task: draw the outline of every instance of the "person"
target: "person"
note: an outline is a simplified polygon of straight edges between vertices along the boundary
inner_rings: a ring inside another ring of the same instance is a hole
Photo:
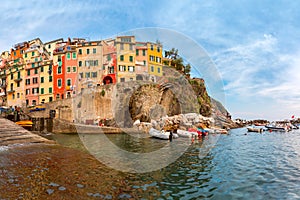
[[[171,141],[172,143],[173,134],[171,129],[169,136],[170,143]]]

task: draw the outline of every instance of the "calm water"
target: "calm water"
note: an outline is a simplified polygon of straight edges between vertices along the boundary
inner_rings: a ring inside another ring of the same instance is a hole
[[[25,194],[30,199],[38,199],[42,198],[51,199],[176,199],[300,199],[300,130],[286,133],[247,133],[246,128],[231,130],[229,135],[212,135],[190,145],[180,158],[166,167],[155,171],[144,173],[127,173],[114,170],[99,162],[89,155],[78,135],[57,135],[53,138],[64,146],[76,149],[52,147],[47,149],[43,148],[23,148],[0,152],[0,199],[24,199]],[[125,135],[111,135],[107,136],[113,143],[122,149],[136,153],[150,152],[164,147],[172,149],[178,145],[186,144],[188,139],[179,139],[171,142],[147,138],[132,137]],[[32,187],[39,189],[32,196]],[[97,136],[93,135],[89,137],[96,141]],[[168,155],[161,155],[162,160]],[[32,176],[36,178],[27,178]]]

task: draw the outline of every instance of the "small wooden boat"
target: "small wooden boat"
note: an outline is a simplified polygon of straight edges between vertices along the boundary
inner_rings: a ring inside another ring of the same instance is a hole
[[[177,132],[178,136],[180,137],[191,138],[193,136],[197,136],[199,135],[195,132],[191,132],[178,129]]]
[[[33,122],[30,120],[23,120],[15,122],[16,124],[28,130],[32,130]]]
[[[153,128],[151,128],[149,132],[149,135],[154,138],[165,140],[169,140],[169,138],[170,132],[160,131]],[[172,133],[173,137],[173,139],[175,139],[179,137],[178,134],[174,133]]]

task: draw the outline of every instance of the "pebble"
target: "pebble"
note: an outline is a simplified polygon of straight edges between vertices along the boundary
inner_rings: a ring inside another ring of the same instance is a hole
[[[48,189],[46,190],[48,194],[49,195],[50,195],[55,191],[52,189]]]
[[[81,184],[77,184],[78,189],[79,188],[83,188],[85,186]]]
[[[61,185],[58,189],[61,191],[62,191],[66,190],[66,188],[62,186]]]

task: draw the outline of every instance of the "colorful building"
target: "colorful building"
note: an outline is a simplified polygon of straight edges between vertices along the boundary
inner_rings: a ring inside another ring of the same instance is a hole
[[[49,60],[52,60],[53,58],[53,51],[55,50],[57,42],[58,43],[64,42],[63,38],[61,38],[59,39],[54,40],[44,43],[44,47],[48,53],[49,55]]]
[[[113,84],[117,82],[116,72],[117,70],[117,55],[116,48],[114,45],[114,40],[110,39],[111,40],[107,40],[103,41],[103,71],[104,69],[102,80],[103,80],[103,84]]]
[[[149,80],[148,67],[148,58],[147,43],[141,42],[136,42],[136,57],[135,66],[136,76],[136,80]]]
[[[80,92],[84,89],[87,88],[92,88],[103,84],[102,79],[104,72],[102,64],[103,57],[103,53],[102,42],[100,41],[86,41],[82,42],[77,45],[78,67],[78,78],[77,91]]]
[[[118,36],[120,37],[116,37],[115,44],[117,52],[117,82],[121,82],[132,81],[136,80],[135,65],[135,57],[136,53],[135,48],[135,37],[133,36]]]
[[[53,80],[54,98],[55,100],[64,99],[65,97],[65,75],[66,71],[65,66],[65,50],[66,42],[59,42],[61,43],[56,43],[56,47],[53,52]]]
[[[41,63],[39,77],[40,75],[39,92],[39,104],[48,103],[46,102],[51,102],[54,100],[53,89],[53,73],[52,64],[52,60],[45,60]]]
[[[65,57],[64,55],[65,61],[64,60],[66,70],[65,77],[65,97],[68,98],[74,97],[76,94],[77,76],[77,57],[76,46],[72,45],[70,41],[66,44],[65,49]]]
[[[160,44],[147,42],[148,56],[148,72],[150,76],[150,80],[154,82],[156,82],[156,76],[160,77],[163,75],[163,71],[162,58],[163,58],[162,53],[162,45]]]
[[[25,106],[25,95],[24,91],[25,87],[24,80],[23,81],[25,74],[24,65],[20,63],[15,63],[14,65],[9,68],[6,72],[7,77],[6,81],[7,81],[6,91],[7,95],[7,105],[12,106]]]

